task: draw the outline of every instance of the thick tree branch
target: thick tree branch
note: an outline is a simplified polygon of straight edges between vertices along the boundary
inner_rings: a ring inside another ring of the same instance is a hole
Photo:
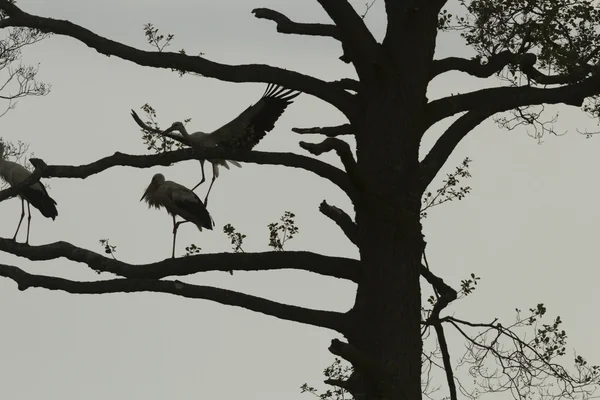
[[[355,92],[359,92],[361,85],[359,81],[349,78],[342,78],[341,80],[330,82],[346,90],[354,91]]]
[[[506,50],[490,57],[485,64],[481,64],[481,59],[477,57],[471,59],[467,59],[458,57],[450,57],[434,61],[432,73],[432,78],[440,74],[451,71],[461,71],[480,78],[486,78],[500,72],[508,65],[518,65],[521,72],[525,74],[528,78],[542,85],[565,84],[576,82],[586,77],[592,70],[591,66],[584,66],[574,73],[568,74],[547,75],[538,70],[535,66],[537,59],[536,55],[531,53],[519,54],[515,54],[508,50]]]
[[[92,251],[78,247],[66,242],[59,242],[38,246],[32,246],[15,242],[8,239],[0,238],[0,250],[33,261],[53,260],[63,257],[71,261],[83,263],[93,270],[112,273],[127,278],[140,278],[159,279],[171,276],[182,276],[211,271],[261,271],[285,269],[301,270],[338,278],[351,280],[358,283],[359,279],[359,261],[340,257],[331,257],[308,252],[294,252],[234,253],[202,254],[174,259],[170,258],[154,263],[139,265],[133,265],[101,255]]]
[[[482,110],[480,111],[470,111],[456,120],[440,137],[420,164],[421,171],[422,189],[425,190],[443,166],[461,140],[471,131],[494,113]]]
[[[379,45],[365,24],[363,20],[356,12],[350,3],[346,0],[317,0],[339,29],[340,33],[340,37],[344,48],[344,52],[355,66],[358,76],[362,78],[368,79],[372,72],[373,63],[377,61],[379,53]]]
[[[312,154],[317,156],[334,149],[342,162],[347,173],[351,180],[359,189],[363,187],[359,174],[355,160],[353,156],[349,145],[342,140],[335,138],[328,138],[317,144],[315,143],[299,142],[300,147],[308,151]]]
[[[319,207],[319,211],[323,214],[328,217],[336,223],[342,230],[348,239],[354,244],[358,246],[358,235],[357,226],[354,222],[350,216],[341,209],[335,206],[329,205],[324,199]]]
[[[241,307],[246,309],[282,319],[327,328],[344,333],[346,323],[344,314],[335,312],[309,309],[280,303],[255,296],[229,290],[206,286],[201,286],[189,284],[178,281],[169,281],[149,279],[118,279],[90,282],[73,281],[61,278],[39,275],[32,275],[16,267],[3,264],[0,264],[0,275],[14,280],[18,285],[19,290],[25,290],[31,287],[38,287],[53,290],[60,290],[75,294],[135,293],[136,292],[152,292],[167,293],[184,297],[209,300],[226,305]]]
[[[193,72],[206,76],[229,82],[259,82],[272,83],[313,95],[333,105],[348,116],[352,114],[354,107],[352,95],[330,83],[296,72],[270,66],[254,64],[250,65],[229,65],[213,62],[201,57],[169,52],[143,51],[103,37],[69,21],[42,17],[29,14],[22,11],[8,0],[0,0],[0,7],[10,17],[0,22],[0,28],[7,27],[27,27],[70,37],[78,40],[102,54],[115,56],[145,66],[161,68],[167,68]]]
[[[277,23],[277,32],[288,34],[293,34],[330,37],[335,39],[340,40],[340,34],[339,30],[336,26],[331,24],[309,23],[300,23],[292,21],[288,17],[281,13],[267,8],[257,8],[252,11],[256,18],[269,20]]]
[[[312,172],[334,183],[348,194],[354,200],[357,196],[356,190],[345,172],[328,164],[312,158],[290,153],[273,153],[221,148],[193,149],[189,148],[152,155],[131,155],[117,152],[112,155],[86,165],[75,166],[61,165],[43,165],[42,177],[71,178],[79,178],[84,179],[90,176],[116,166],[126,166],[138,168],[148,168],[159,165],[167,166],[180,161],[195,159],[200,160],[223,159],[267,165],[278,165],[304,169]]]
[[[471,59],[467,59],[458,57],[450,57],[433,61],[431,79],[441,74],[451,71],[457,71],[464,72],[476,77],[485,78],[489,77],[496,73],[500,72],[506,66],[517,61],[517,57],[511,52],[507,50],[490,57],[486,63],[482,64],[480,58],[476,57]]]
[[[322,134],[329,137],[333,137],[343,135],[354,135],[350,124],[342,124],[344,125],[325,127],[321,127],[299,128],[292,128],[292,131],[299,134]]]
[[[489,115],[523,106],[543,104],[555,104],[562,103],[574,106],[581,106],[585,98],[600,93],[600,75],[596,75],[577,83],[554,88],[543,89],[526,86],[518,87],[501,87],[484,89],[473,92],[447,97],[433,101],[428,104],[428,127],[439,121],[458,113],[470,110],[476,110],[489,113]]]

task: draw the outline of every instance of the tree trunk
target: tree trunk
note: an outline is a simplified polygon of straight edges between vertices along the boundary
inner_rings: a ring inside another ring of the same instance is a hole
[[[357,136],[357,158],[360,174],[364,179],[364,190],[356,207],[359,247],[363,269],[354,307],[351,313],[353,319],[352,330],[347,336],[350,343],[363,352],[368,359],[364,366],[354,365],[360,389],[354,394],[356,398],[373,399],[402,399],[419,400],[421,396],[421,354],[422,342],[420,333],[421,303],[419,272],[424,244],[420,225],[421,189],[419,183],[418,149],[423,127],[424,93],[407,96],[394,90],[394,85],[386,85],[386,89],[368,99],[361,130]]]

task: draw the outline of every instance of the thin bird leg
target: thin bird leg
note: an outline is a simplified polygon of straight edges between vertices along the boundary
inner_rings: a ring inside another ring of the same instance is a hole
[[[175,247],[177,231],[180,225],[190,221],[184,220],[178,222],[176,222],[175,217],[176,216],[173,216],[173,225],[174,223],[173,232],[173,241],[172,258],[175,258]]]
[[[205,176],[204,166],[205,160],[200,160],[200,162],[202,173],[202,180],[191,190],[193,191],[197,188],[203,183],[206,181]]]
[[[19,223],[16,231],[13,238],[13,241],[16,241],[16,238],[22,222],[24,218],[25,214],[24,201],[25,200],[21,199],[22,203],[22,211]]]
[[[29,238],[30,228],[31,218],[30,203],[28,202],[27,201],[28,217],[27,233],[26,240],[26,244],[28,244]]]
[[[205,197],[204,203],[205,207],[207,207],[207,203],[208,197],[215,181],[216,179],[216,172],[215,170],[219,167],[215,164],[213,164],[213,174],[210,186]]]
[[[173,216],[173,234],[172,253],[172,258],[175,258],[175,251],[176,237],[178,226],[178,225],[176,222],[175,216]]]

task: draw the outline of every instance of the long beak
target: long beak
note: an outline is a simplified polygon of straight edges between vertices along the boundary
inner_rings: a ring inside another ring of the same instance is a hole
[[[140,200],[140,202],[144,200],[148,194],[150,187],[150,185],[145,191],[143,195]]]
[[[167,135],[171,132],[173,132],[176,128],[172,126],[170,127],[165,130],[160,132],[161,135]]]

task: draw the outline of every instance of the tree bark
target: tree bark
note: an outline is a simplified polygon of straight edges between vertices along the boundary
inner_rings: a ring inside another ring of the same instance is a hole
[[[420,213],[422,189],[419,178],[418,147],[424,128],[425,90],[401,95],[393,89],[385,89],[379,92],[375,91],[365,103],[364,118],[357,134],[357,166],[362,176],[366,177],[360,200],[356,203],[357,241],[360,251],[362,269],[354,307],[351,311],[352,327],[347,335],[350,344],[362,351],[370,361],[363,366],[354,364],[359,383],[356,396],[371,399],[377,398],[418,400],[421,396],[420,380],[422,343],[420,334],[421,304],[419,273],[424,242],[421,232]],[[392,83],[387,88],[396,86]]]

